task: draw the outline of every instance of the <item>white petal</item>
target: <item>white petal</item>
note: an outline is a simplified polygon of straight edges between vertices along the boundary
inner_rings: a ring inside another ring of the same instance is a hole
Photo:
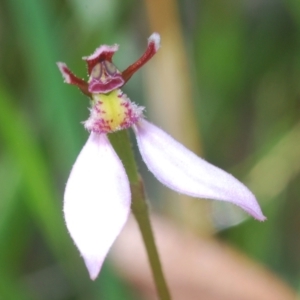
[[[73,239],[84,259],[92,280],[96,278],[100,270],[107,253],[115,239],[118,235],[126,221],[130,210],[130,204],[131,194],[128,179],[123,166],[119,158],[112,147],[106,135],[102,134],[91,133],[89,139],[79,155],[74,165],[66,186],[64,198],[64,211],[66,224]]]
[[[258,220],[266,220],[254,196],[249,189],[231,175],[200,158],[159,128],[145,120],[142,120],[134,126],[139,148],[144,161],[149,169],[157,179],[170,188],[180,193],[195,197],[221,200],[231,202],[239,206]]]

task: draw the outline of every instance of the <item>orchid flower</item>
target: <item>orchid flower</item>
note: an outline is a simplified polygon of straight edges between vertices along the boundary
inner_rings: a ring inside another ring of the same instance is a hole
[[[89,78],[87,82],[75,76],[64,63],[57,63],[65,82],[79,87],[83,93],[91,98],[90,117],[83,123],[90,135],[74,165],[66,185],[64,197],[64,213],[66,224],[70,234],[83,257],[90,276],[93,280],[98,276],[104,260],[111,246],[123,227],[130,211],[131,199],[130,185],[123,165],[109,141],[107,134],[126,129],[133,128],[141,155],[148,168],[159,181],[174,191],[198,198],[206,198],[227,201],[237,205],[258,220],[263,221],[265,218],[253,194],[240,182],[231,175],[200,158],[159,128],[147,121],[143,114],[144,108],[133,103],[120,89],[140,67],[144,65],[158,50],[160,46],[160,35],[154,32],[148,40],[148,46],[142,57],[121,73],[112,62],[112,57],[118,49],[118,45],[109,46],[103,45],[96,49],[92,55],[83,58],[87,64]]]

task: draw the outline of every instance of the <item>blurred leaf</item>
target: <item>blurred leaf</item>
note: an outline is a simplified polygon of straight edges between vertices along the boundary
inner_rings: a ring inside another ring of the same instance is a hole
[[[10,213],[14,210],[14,206],[17,199],[16,194],[21,180],[21,176],[15,164],[11,161],[11,157],[5,153],[1,158],[0,165],[0,184],[1,188],[0,193],[0,200],[1,198],[0,205],[0,246],[1,244],[1,240],[2,232],[9,222],[9,217]]]
[[[0,82],[0,133],[6,143],[7,150],[13,155],[15,161],[19,166],[24,176],[30,195],[28,204],[38,217],[48,236],[51,240],[51,245],[58,247],[57,242],[65,245],[66,236],[62,220],[59,216],[60,209],[55,199],[59,198],[53,193],[52,181],[47,170],[47,166],[38,146],[36,141],[33,136],[24,120],[17,110],[12,104],[13,100],[4,88],[2,82]]]
[[[47,165],[41,153],[37,143],[23,118],[13,106],[13,100],[5,90],[3,85],[0,81],[0,135],[4,139],[8,152],[12,154],[16,163],[18,164],[22,173],[28,194],[26,203],[29,210],[33,215],[38,223],[47,241],[49,246],[59,259],[67,265],[70,273],[75,268],[79,274],[85,274],[80,272],[83,266],[76,265],[72,258],[75,254],[75,248],[71,242],[64,224],[61,209],[57,201],[58,197],[54,192],[52,185],[52,181],[47,170]]]
[[[286,189],[293,178],[295,178],[300,171],[300,145],[299,141],[300,133],[300,123],[298,123],[290,130],[269,150],[253,167],[246,179],[248,185],[259,197],[263,202],[277,197]]]
[[[76,155],[80,144],[78,137],[74,132],[75,126],[72,126],[72,120],[76,115],[75,110],[76,106],[73,105],[72,100],[64,101],[64,99],[71,99],[71,90],[64,88],[63,81],[55,62],[59,60],[58,54],[60,34],[50,20],[55,20],[54,11],[52,8],[52,3],[48,1],[31,0],[25,3],[17,0],[8,1],[7,0],[18,36],[21,42],[22,48],[21,54],[29,77],[32,83],[32,87],[37,94],[33,96],[40,111],[40,127],[46,126],[44,134],[48,137],[47,141],[51,150],[52,147],[54,154],[57,149],[53,149],[53,145],[61,145],[60,150],[60,164],[67,162]],[[54,143],[49,143],[49,138],[52,139]]]
[[[289,1],[285,1],[285,3],[291,14],[294,18],[295,21],[298,26],[299,30],[300,28],[300,2],[297,0],[287,0]]]
[[[8,275],[6,271],[4,276],[4,272],[0,278],[0,299],[7,300],[34,300],[33,295],[29,294],[27,290],[18,283],[10,278],[9,279],[9,275]],[[4,271],[2,268],[2,272]]]
[[[118,0],[100,0],[102,1],[96,0],[85,1],[77,0],[71,0],[70,4],[75,10],[79,18],[81,25],[82,29],[86,32],[92,31],[96,29],[101,30],[105,29],[105,31],[110,31],[114,22],[118,7],[120,4]]]

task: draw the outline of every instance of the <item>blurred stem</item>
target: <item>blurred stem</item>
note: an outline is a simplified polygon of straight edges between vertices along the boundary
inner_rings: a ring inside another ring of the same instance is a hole
[[[132,197],[131,209],[137,221],[147,253],[159,298],[162,300],[167,300],[171,299],[163,273],[157,249],[155,242],[150,220],[148,207],[145,196],[142,180],[139,175],[130,142],[128,131],[122,130],[109,135],[109,138],[114,148],[121,160],[124,166],[130,182]]]
[[[147,93],[151,98],[149,106],[153,112],[153,115],[173,137],[179,140],[199,155],[202,155],[201,140],[195,113],[195,108],[192,101],[193,97],[192,84],[193,80],[188,63],[186,47],[179,15],[178,4],[176,0],[145,0],[146,12],[152,32],[158,32],[161,36],[163,48],[156,54],[155,58],[147,67],[145,71],[151,72],[147,80]],[[170,118],[165,117],[165,111],[169,111]],[[165,12],[168,12],[167,18]],[[154,76],[151,71],[155,72]]]
[[[195,79],[192,75],[188,63],[188,55],[186,51],[187,46],[183,33],[177,0],[145,0],[146,13],[149,21],[149,25],[152,32],[157,32],[161,35],[162,41],[162,48],[156,55],[154,60],[145,68],[146,76],[146,94],[149,99],[147,109],[149,114],[153,117],[154,123],[157,123],[172,136],[194,152],[201,156],[202,154],[201,139],[193,101],[193,91],[192,86]],[[184,226],[201,235],[210,235],[213,231],[212,221],[210,217],[210,203],[196,199],[167,190],[168,191],[164,191],[165,206],[169,214]],[[173,204],[168,206],[169,201]],[[165,116],[167,111],[169,117]],[[197,108],[201,109],[198,103]]]

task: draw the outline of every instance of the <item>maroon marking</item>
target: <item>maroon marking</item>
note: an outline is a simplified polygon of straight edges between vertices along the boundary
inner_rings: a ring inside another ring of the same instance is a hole
[[[66,65],[62,65],[60,68],[60,70],[63,74],[65,76],[64,74],[67,74],[69,77],[70,82],[65,82],[72,85],[76,85],[84,94],[90,97],[91,97],[91,93],[88,90],[88,83],[82,79],[78,77],[71,72]]]
[[[116,89],[124,85],[124,81],[120,74],[116,74],[115,77],[111,78],[107,78],[107,81],[105,82],[101,82],[101,81],[94,78],[90,81],[88,87],[88,91],[91,93],[107,93]]]
[[[102,61],[108,60],[106,61],[112,62],[112,56],[114,55],[115,51],[104,51],[100,53],[99,54],[99,55],[93,59],[85,58],[83,59],[85,60],[87,64],[88,74],[91,75],[92,70],[96,64]]]
[[[156,42],[152,41],[148,44],[148,46],[145,52],[136,62],[131,65],[126,69],[122,72],[122,76],[124,80],[124,82],[125,84],[138,69],[139,69],[147,62],[152,58],[157,51],[155,48],[155,43]]]

